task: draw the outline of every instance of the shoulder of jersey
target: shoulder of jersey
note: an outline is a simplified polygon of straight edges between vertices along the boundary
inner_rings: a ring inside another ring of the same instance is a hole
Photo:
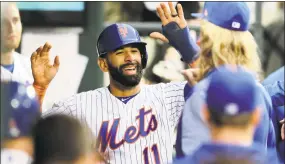
[[[90,95],[95,96],[99,94],[107,94],[111,93],[109,92],[107,87],[103,87],[99,88],[92,90],[82,92],[78,93],[71,97],[76,97],[85,96],[83,95],[87,96]]]
[[[157,83],[159,84],[154,84],[150,85],[146,84],[142,85],[142,89],[146,90],[147,92],[160,91],[164,88],[165,88],[166,84],[167,83]]]
[[[14,55],[14,57],[18,58],[18,63],[22,63],[20,64],[23,65],[25,67],[27,68],[25,69],[31,70],[31,64],[30,57],[26,55],[21,54],[15,51],[13,55]]]
[[[21,59],[30,61],[30,57],[26,55],[21,54],[15,51],[13,55]]]

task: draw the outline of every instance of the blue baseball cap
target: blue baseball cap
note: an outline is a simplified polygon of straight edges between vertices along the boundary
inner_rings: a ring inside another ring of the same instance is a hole
[[[246,3],[247,2],[205,2],[204,6],[203,13],[192,13],[191,15],[194,17],[205,19],[210,22],[216,25],[226,29],[237,31],[246,31],[249,29],[250,17],[250,12],[249,8]]]
[[[32,85],[26,85],[15,82],[1,82],[1,131],[5,134],[1,137],[8,138],[15,138],[23,136],[31,136],[31,130],[34,124],[41,116],[39,103],[34,89]]]
[[[257,82],[252,73],[248,72],[244,68],[240,66],[229,65],[225,65],[215,69],[210,76],[209,85],[207,91],[206,101],[208,109],[220,114],[227,115],[238,115],[244,113],[250,113],[254,111],[258,107],[259,103],[259,89],[257,85]]]

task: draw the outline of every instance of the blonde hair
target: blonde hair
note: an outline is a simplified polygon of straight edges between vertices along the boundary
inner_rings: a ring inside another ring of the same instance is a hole
[[[202,80],[208,72],[214,68],[224,64],[230,64],[241,65],[250,71],[256,74],[258,79],[261,80],[262,76],[261,63],[258,54],[258,47],[252,34],[248,31],[234,31],[219,27],[205,20],[203,20],[201,24],[201,47],[200,56],[197,62],[199,69],[200,67],[200,72],[198,75],[198,81]]]

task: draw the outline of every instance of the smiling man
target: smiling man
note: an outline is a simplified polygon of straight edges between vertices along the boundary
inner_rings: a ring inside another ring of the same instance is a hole
[[[99,151],[109,157],[107,160],[110,163],[130,163],[145,164],[154,163],[158,164],[165,163],[171,163],[172,157],[174,138],[174,129],[177,124],[179,118],[184,104],[184,88],[188,85],[184,82],[171,83],[152,85],[140,85],[143,71],[147,64],[147,58],[146,43],[141,41],[138,31],[128,24],[116,23],[105,28],[101,33],[98,39],[97,45],[98,55],[98,65],[103,72],[109,72],[110,82],[109,86],[90,91],[77,94],[68,99],[54,104],[53,108],[43,113],[44,117],[57,113],[62,113],[73,116],[88,124],[94,134],[98,139],[97,146]],[[51,47],[48,43],[34,52],[31,59],[34,78],[35,79],[34,86],[42,101],[46,89],[59,67],[59,61],[56,56],[53,66],[49,65],[48,55]]]

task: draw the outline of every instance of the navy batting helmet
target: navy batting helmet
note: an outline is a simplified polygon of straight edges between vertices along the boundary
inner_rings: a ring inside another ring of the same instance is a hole
[[[33,125],[40,117],[40,108],[39,103],[34,90],[33,86],[25,86],[24,84],[20,84],[16,82],[1,82],[1,118],[2,116],[1,122],[1,126],[2,126],[1,130],[4,135],[1,137],[8,138],[15,138],[23,136],[30,136]]]
[[[141,41],[138,31],[134,28],[127,24],[117,23],[109,26],[104,29],[101,33],[97,41],[97,49],[99,57],[103,57],[109,52],[113,51],[122,46],[129,44],[137,44],[142,46],[142,48],[140,48],[140,52],[142,55],[142,64],[143,68],[145,68],[147,63],[147,59],[148,57],[146,49],[146,43]]]

